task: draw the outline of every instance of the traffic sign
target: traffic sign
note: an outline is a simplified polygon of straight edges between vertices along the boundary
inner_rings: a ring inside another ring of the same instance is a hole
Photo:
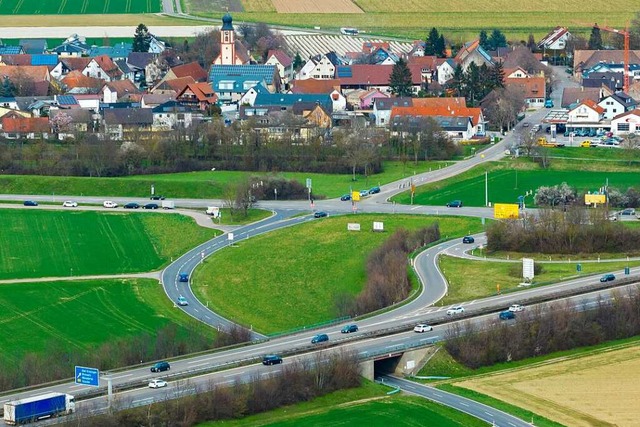
[[[95,368],[91,368],[78,366],[75,366],[75,383],[78,384],[99,387],[99,370]]]

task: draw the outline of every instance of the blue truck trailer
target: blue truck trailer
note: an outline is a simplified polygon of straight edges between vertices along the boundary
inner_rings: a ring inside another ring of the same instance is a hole
[[[71,414],[75,409],[74,396],[67,394],[53,392],[4,403],[4,420],[7,425],[17,425],[36,421],[40,419],[62,415]]]

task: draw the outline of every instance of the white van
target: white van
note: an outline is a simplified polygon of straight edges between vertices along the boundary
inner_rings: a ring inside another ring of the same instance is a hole
[[[108,208],[117,208],[118,206],[118,204],[112,201],[105,201],[104,200],[103,207]]]

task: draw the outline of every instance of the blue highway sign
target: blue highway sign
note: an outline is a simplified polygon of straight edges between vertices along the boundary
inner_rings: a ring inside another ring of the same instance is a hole
[[[78,384],[99,387],[99,370],[95,368],[91,368],[78,366],[75,366],[75,383]]]

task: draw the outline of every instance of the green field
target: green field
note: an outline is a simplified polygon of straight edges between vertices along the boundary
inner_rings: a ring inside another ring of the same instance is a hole
[[[3,363],[20,361],[26,353],[42,353],[56,348],[86,356],[93,349],[102,344],[145,333],[154,337],[158,330],[172,323],[179,326],[178,333],[182,334],[185,326],[193,326],[192,319],[173,307],[156,280],[134,279],[128,280],[75,281],[40,283],[0,284],[0,324],[3,332],[0,336],[1,358]],[[207,334],[213,336],[213,331],[202,330]]]
[[[390,388],[377,384],[365,382],[363,386],[356,389],[338,391],[311,401],[236,420],[203,423],[199,426],[255,427],[324,426],[393,426],[410,427],[425,426],[452,427],[456,426],[473,427],[487,426],[487,424],[473,417],[418,397],[397,394],[392,396],[385,396]]]
[[[250,176],[267,176],[256,172],[226,171],[217,170],[213,171],[153,175],[145,175],[117,178],[64,177],[51,176],[45,177],[40,176],[0,175],[0,194],[11,194],[67,195],[84,196],[122,196],[148,198],[153,184],[156,192],[170,198],[223,199],[226,186]],[[375,185],[389,183],[419,173],[443,167],[444,162],[419,162],[416,167],[410,162],[404,165],[400,162],[384,162],[384,172],[368,177],[357,175],[355,183],[349,174],[280,173],[279,176],[297,180],[304,185],[308,177],[312,179],[313,192],[316,196],[337,197],[348,192],[351,187],[355,190],[367,189]]]
[[[129,14],[154,13],[161,11],[161,1],[157,0],[48,0],[44,1],[24,0],[0,0],[0,15],[45,15],[68,14],[118,14],[125,13]]]
[[[71,276],[144,272],[158,269],[170,261],[171,257],[177,257],[193,247],[215,236],[217,231],[198,227],[192,218],[176,214],[136,213],[112,213],[88,211],[59,211],[0,209],[0,242],[0,279]]]
[[[590,171],[586,174],[578,168],[575,162],[570,163],[576,169],[568,170],[512,169],[510,163],[505,162],[495,163],[476,167],[453,178],[417,187],[414,198],[414,204],[443,206],[448,202],[455,199],[461,199],[465,206],[485,206],[485,171],[488,171],[488,196],[490,203],[518,203],[518,197],[528,191],[535,190],[541,186],[552,186],[565,182],[580,192],[599,190],[608,181],[610,187],[617,188],[624,191],[630,187],[639,185],[638,172],[618,172]],[[409,204],[411,199],[410,193],[406,192],[391,199],[401,203]],[[529,206],[533,206],[533,197],[527,197],[524,202]]]
[[[480,220],[473,218],[440,218],[431,216],[358,214],[357,216],[339,216],[316,220],[297,226],[275,231],[263,236],[258,236],[215,254],[205,260],[204,267],[197,269],[192,281],[194,291],[201,301],[208,303],[210,308],[223,316],[251,326],[262,333],[274,333],[330,320],[336,317],[333,304],[334,295],[342,293],[356,294],[363,288],[365,277],[365,261],[368,254],[399,228],[416,229],[438,221],[442,236],[458,236],[482,230]],[[385,233],[371,233],[372,221],[384,221]],[[348,222],[361,223],[361,232],[347,232]]]

